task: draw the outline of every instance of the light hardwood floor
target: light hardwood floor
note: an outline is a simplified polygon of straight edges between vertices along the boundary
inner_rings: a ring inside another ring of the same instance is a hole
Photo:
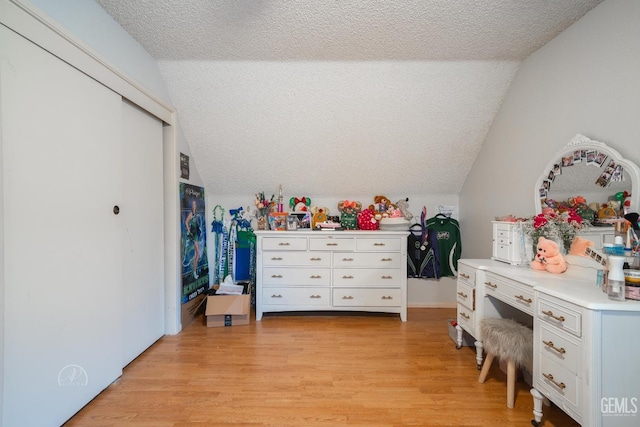
[[[261,322],[223,328],[206,328],[199,318],[178,335],[164,337],[125,368],[123,376],[72,418],[65,426],[137,426],[160,427],[213,426],[297,427],[316,426],[530,426],[533,405],[528,386],[521,380],[517,382],[515,409],[506,408],[506,376],[495,362],[485,384],[479,384],[474,349],[468,346],[457,350],[448,335],[447,319],[455,317],[455,309],[415,309],[409,309],[408,322],[402,323],[397,315],[374,315],[348,314],[266,315]],[[565,427],[578,425],[560,410],[553,406],[544,408],[545,427]]]

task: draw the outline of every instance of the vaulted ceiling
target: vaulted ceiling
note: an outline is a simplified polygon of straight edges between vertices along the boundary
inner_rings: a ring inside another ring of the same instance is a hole
[[[196,165],[210,194],[251,195],[259,191],[271,192],[282,182],[292,195],[349,197],[353,195],[386,194],[393,198],[411,194],[458,194],[520,63],[603,0],[407,0],[403,1],[273,0],[97,0],[99,4],[157,60]]]

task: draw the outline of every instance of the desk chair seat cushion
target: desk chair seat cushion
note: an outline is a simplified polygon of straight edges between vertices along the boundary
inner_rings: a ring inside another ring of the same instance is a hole
[[[523,367],[532,372],[533,360],[533,331],[529,328],[511,319],[491,318],[486,318],[481,320],[480,325],[484,349],[489,353],[502,360],[511,360],[515,362],[518,367]]]

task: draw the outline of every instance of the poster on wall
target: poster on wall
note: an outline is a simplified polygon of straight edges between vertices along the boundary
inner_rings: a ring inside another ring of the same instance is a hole
[[[181,178],[186,179],[188,180],[190,175],[189,162],[189,156],[183,153],[180,153],[180,160]]]
[[[188,303],[206,290],[209,284],[209,270],[206,243],[206,236],[204,188],[188,184],[180,183],[181,223],[181,253],[182,293],[181,298],[182,304]]]

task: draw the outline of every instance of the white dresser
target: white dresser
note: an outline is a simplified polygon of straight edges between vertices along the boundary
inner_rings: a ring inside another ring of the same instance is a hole
[[[458,304],[458,320],[461,326],[478,340],[477,345],[481,345],[482,337],[478,335],[480,320],[484,317],[497,317],[514,318],[520,322],[534,327],[534,364],[533,368],[534,426],[542,419],[542,403],[545,396],[583,426],[628,427],[640,425],[640,365],[637,361],[640,353],[640,340],[636,337],[640,328],[640,302],[628,300],[624,302],[612,302],[595,284],[595,270],[570,265],[566,273],[557,275],[533,270],[525,266],[513,266],[492,260],[478,260],[460,259],[460,271],[475,279],[475,310],[469,315],[467,305]],[[470,319],[466,322],[461,317],[461,313],[467,313]],[[459,277],[458,290],[464,289]]]
[[[256,290],[256,320],[261,320],[264,312],[306,311],[364,311],[398,313],[402,321],[406,321],[407,302],[407,262],[406,258],[407,232],[363,231],[257,231]]]

